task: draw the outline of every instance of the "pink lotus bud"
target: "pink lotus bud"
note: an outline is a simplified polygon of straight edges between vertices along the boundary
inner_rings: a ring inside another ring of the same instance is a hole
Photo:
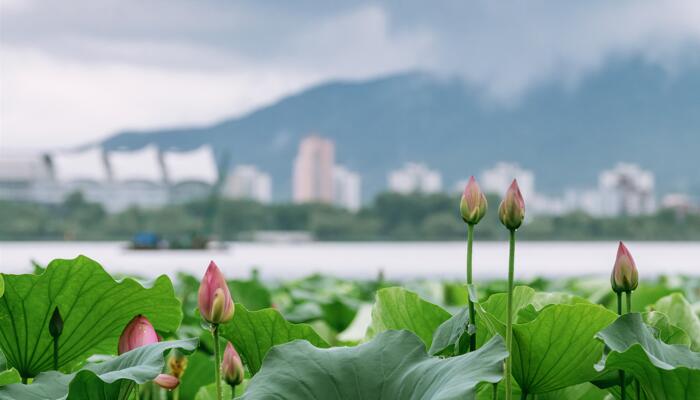
[[[487,209],[487,200],[473,176],[471,176],[464,190],[460,203],[460,212],[463,219],[467,224],[476,224],[485,216]]]
[[[221,369],[224,379],[228,384],[233,386],[241,384],[244,379],[244,369],[240,357],[231,343],[227,342],[221,365]]]
[[[510,230],[514,230],[519,228],[524,220],[525,210],[525,203],[515,178],[506,193],[499,207],[499,218],[502,224]]]
[[[180,382],[178,378],[174,376],[166,374],[159,374],[153,381],[160,386],[165,389],[172,390],[178,386]]]
[[[225,278],[215,263],[211,261],[200,285],[198,296],[199,311],[203,318],[208,322],[214,324],[226,323],[232,319],[234,312],[234,304],[229,291]]]
[[[638,285],[638,272],[633,258],[631,254],[624,244],[620,241],[618,248],[617,255],[611,276],[611,285],[613,290],[617,293],[626,292],[630,292],[636,289]]]
[[[159,342],[158,337],[153,327],[146,317],[139,315],[132,319],[123,331],[120,337],[118,345],[118,353],[121,354],[125,353],[138,347]]]

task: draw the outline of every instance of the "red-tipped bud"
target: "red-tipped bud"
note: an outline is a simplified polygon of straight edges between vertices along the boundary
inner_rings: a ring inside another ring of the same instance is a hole
[[[221,365],[221,369],[224,379],[228,384],[233,386],[241,384],[244,379],[244,368],[240,357],[231,343],[227,342]]]
[[[215,263],[211,261],[201,282],[198,294],[199,311],[203,318],[208,322],[214,324],[220,324],[230,321],[234,313],[234,303],[230,294],[225,278]]]
[[[118,353],[121,354],[125,353],[138,347],[159,342],[158,337],[153,327],[146,317],[139,315],[132,319],[123,331],[120,337],[118,345]]]
[[[487,200],[473,176],[471,176],[464,190],[460,203],[460,212],[463,219],[467,224],[476,224],[483,218],[486,213],[488,204],[487,205]]]
[[[178,378],[174,376],[166,374],[159,374],[154,380],[154,382],[163,388],[169,390],[173,390],[178,386],[180,382]]]
[[[519,228],[524,220],[525,210],[525,203],[515,178],[507,191],[499,207],[499,218],[502,224],[510,230],[514,230]]]
[[[618,248],[616,260],[611,275],[611,285],[613,290],[617,293],[626,292],[630,292],[636,289],[638,285],[638,272],[633,258],[631,254],[624,244],[620,241]]]

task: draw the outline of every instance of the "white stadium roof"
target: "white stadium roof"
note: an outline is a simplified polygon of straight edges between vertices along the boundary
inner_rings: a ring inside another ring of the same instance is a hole
[[[101,148],[94,147],[84,151],[78,152],[69,152],[53,153],[52,160],[56,179],[61,182],[88,181],[94,181],[99,182],[106,181],[108,177],[106,166]]]
[[[184,152],[164,152],[163,159],[167,176],[170,183],[195,182],[202,182],[210,184],[214,184],[218,178],[218,171],[215,159],[212,151],[209,146],[202,146],[195,150]]]
[[[156,182],[163,182],[163,171],[159,156],[159,151],[155,146],[151,145],[138,150],[130,151],[110,151],[108,154],[109,164],[111,168],[112,176],[113,180],[119,182],[135,181]]]

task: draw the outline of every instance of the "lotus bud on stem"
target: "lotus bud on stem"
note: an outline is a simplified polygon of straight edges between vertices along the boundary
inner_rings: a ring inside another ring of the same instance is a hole
[[[505,382],[505,394],[506,400],[512,400],[512,384],[511,380],[512,362],[512,314],[514,269],[515,243],[516,239],[515,234],[516,230],[520,227],[524,219],[525,211],[525,203],[516,180],[514,179],[507,191],[499,207],[499,220],[510,231],[509,244],[509,268],[508,281],[507,304],[506,341],[506,346],[510,355],[506,360],[504,376]]]
[[[215,370],[215,376],[217,392],[217,400],[222,400],[221,372],[220,367],[221,359],[219,337],[219,325],[228,322],[233,318],[234,310],[234,303],[225,279],[221,271],[215,263],[211,261],[203,278],[200,285],[198,295],[198,304],[200,313],[205,321],[209,323],[210,329],[214,340]]]
[[[488,205],[484,194],[473,176],[471,176],[463,192],[460,203],[460,213],[462,218],[467,225],[467,282],[468,288],[472,283],[472,244],[473,240],[474,226],[483,218],[486,213]],[[475,310],[471,297],[468,292],[468,301],[470,325],[475,328]],[[469,352],[476,350],[476,333],[469,334]]]
[[[136,315],[127,325],[120,336],[118,344],[118,354],[120,355],[139,347],[159,342],[159,338],[154,328],[148,319],[142,315]],[[135,398],[139,399],[139,385],[134,385]]]
[[[60,313],[58,307],[55,307],[51,318],[49,322],[49,332],[53,339],[53,366],[54,370],[58,370],[59,348],[59,338],[61,335],[63,330],[64,322]]]
[[[617,254],[613,269],[611,275],[611,286],[617,297],[617,307],[618,315],[622,315],[622,292],[626,294],[627,307],[626,312],[631,312],[631,297],[632,291],[636,289],[638,285],[638,273],[635,262],[631,254],[623,242],[619,242]],[[625,370],[619,370],[620,381],[621,399],[626,400],[625,375]],[[637,398],[639,398],[640,392],[639,380],[635,382]]]
[[[245,375],[243,365],[239,355],[231,343],[232,342],[227,342],[221,365],[221,370],[225,381],[231,388],[232,398],[235,398],[235,387],[243,382]]]

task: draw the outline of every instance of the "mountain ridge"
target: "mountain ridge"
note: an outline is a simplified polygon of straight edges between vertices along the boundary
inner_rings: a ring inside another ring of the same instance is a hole
[[[423,161],[442,172],[445,187],[450,188],[458,180],[492,166],[499,161],[512,161],[535,172],[537,189],[546,192],[560,192],[563,188],[593,186],[600,170],[612,167],[618,161],[635,162],[656,174],[660,191],[686,191],[700,194],[700,176],[697,165],[700,152],[700,66],[693,66],[671,76],[662,69],[637,59],[616,60],[583,79],[574,90],[552,83],[533,88],[515,103],[505,106],[489,103],[478,89],[457,78],[439,77],[426,72],[407,72],[361,81],[334,81],[314,86],[241,116],[206,126],[120,133],[101,142],[105,148],[139,148],[151,143],[163,148],[176,147],[184,149],[210,143],[219,156],[228,151],[232,164],[255,164],[272,175],[275,199],[289,199],[291,192],[291,168],[300,138],[313,131],[336,141],[336,157],[339,163],[359,172],[363,178],[363,194],[366,199],[386,187],[386,174],[408,161]]]

